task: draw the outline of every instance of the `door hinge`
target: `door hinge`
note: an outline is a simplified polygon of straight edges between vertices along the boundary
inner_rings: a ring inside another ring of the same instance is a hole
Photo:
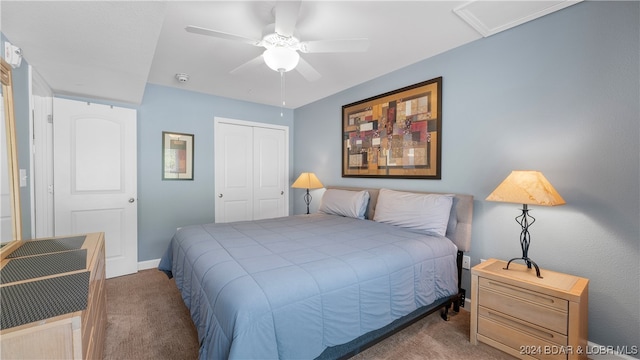
[[[47,114],[47,119],[48,123],[51,123],[52,125],[53,121],[53,116],[54,115],[50,114],[48,116]]]

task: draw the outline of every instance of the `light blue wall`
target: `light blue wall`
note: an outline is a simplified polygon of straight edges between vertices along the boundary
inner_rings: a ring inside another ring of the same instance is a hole
[[[214,221],[214,117],[219,117],[289,126],[290,143],[293,143],[293,110],[284,110],[284,116],[280,118],[280,108],[207,95],[200,93],[148,84],[138,114],[138,244],[140,261],[160,258],[166,249],[171,238],[177,227]],[[162,131],[167,131],[194,134],[194,181],[161,181],[161,166]],[[289,179],[292,183],[293,161],[290,160]],[[290,146],[290,155],[292,159],[293,146]]]
[[[514,169],[536,169],[542,171],[567,202],[564,207],[532,207],[531,213],[537,220],[531,229],[532,241],[529,255],[542,267],[590,278],[589,307],[589,340],[602,345],[639,345],[640,337],[640,125],[640,4],[636,2],[595,2],[587,1],[499,34],[472,43],[368,82],[295,110],[295,171],[313,170],[325,185],[365,186],[401,189],[468,193],[475,196],[473,232],[472,265],[491,257],[507,259],[521,255],[518,224],[514,220],[520,207],[516,205],[487,202],[483,199]],[[341,106],[439,76],[443,77],[443,125],[442,180],[403,180],[341,178]],[[302,200],[294,202],[296,213],[304,212]],[[316,190],[313,206],[317,209],[322,191]],[[463,284],[469,294],[469,273],[465,271]],[[293,199],[300,199],[303,193],[295,191]]]

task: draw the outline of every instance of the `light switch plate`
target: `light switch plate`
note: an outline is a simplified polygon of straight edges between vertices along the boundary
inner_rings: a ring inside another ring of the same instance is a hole
[[[26,187],[27,185],[27,176],[26,169],[20,169],[19,172],[19,182],[20,182],[19,186],[22,187]]]

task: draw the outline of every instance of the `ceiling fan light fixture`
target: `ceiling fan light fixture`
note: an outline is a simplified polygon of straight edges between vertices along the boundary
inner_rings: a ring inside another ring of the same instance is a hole
[[[264,60],[268,67],[275,71],[280,72],[287,72],[295,68],[299,62],[300,56],[295,50],[289,48],[276,46],[277,47],[270,48],[264,51],[263,56]]]

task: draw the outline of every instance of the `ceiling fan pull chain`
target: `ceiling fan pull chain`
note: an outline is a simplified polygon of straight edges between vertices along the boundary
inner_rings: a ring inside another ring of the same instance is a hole
[[[281,87],[281,117],[283,117],[283,111],[285,104],[285,84],[284,73],[285,73],[284,69],[280,69]]]

